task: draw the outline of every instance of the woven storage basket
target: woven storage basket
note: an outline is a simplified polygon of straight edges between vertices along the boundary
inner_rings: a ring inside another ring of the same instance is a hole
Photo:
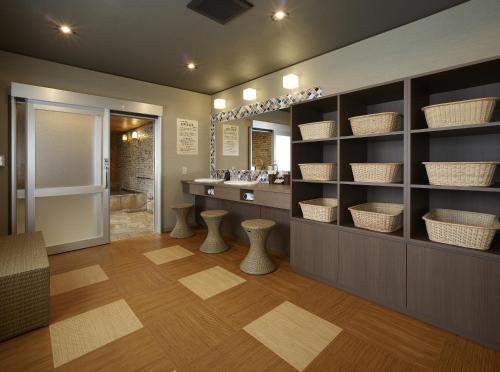
[[[327,181],[336,179],[336,163],[307,163],[303,164],[298,164],[301,171],[302,177],[305,180],[310,180]]]
[[[320,121],[322,122],[317,122],[298,125],[303,140],[324,139],[331,138],[336,136],[336,121]]]
[[[436,128],[463,125],[478,124],[490,122],[492,117],[498,97],[488,97],[484,98],[475,99],[439,104],[423,107],[422,110],[424,111],[428,127],[431,128]]]
[[[350,123],[353,135],[361,135],[382,133],[398,131],[402,130],[402,116],[396,112],[384,112],[373,114],[353,117],[349,118]]]
[[[424,162],[430,185],[464,186],[490,186],[495,182],[493,180],[497,166],[500,162]]]
[[[386,203],[366,203],[347,208],[351,213],[355,226],[361,228],[381,232],[393,232],[402,228],[403,222],[403,212],[404,208],[402,204]]]
[[[390,183],[402,182],[402,163],[350,163],[352,170],[355,183],[356,182]]]
[[[429,238],[432,241],[474,249],[483,250],[488,250],[496,233],[500,227],[499,216],[488,214],[446,209],[433,209],[423,216]]]
[[[318,198],[299,202],[302,212],[304,220],[306,219],[329,223],[335,221],[337,218],[337,211],[338,203],[336,198]]]

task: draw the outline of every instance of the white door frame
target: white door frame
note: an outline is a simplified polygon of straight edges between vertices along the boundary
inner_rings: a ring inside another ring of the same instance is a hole
[[[161,131],[163,111],[163,106],[91,95],[56,89],[11,82],[11,152],[10,156],[11,162],[11,202],[10,206],[11,234],[17,234],[17,218],[16,214],[18,189],[17,191],[16,156],[16,99],[24,99],[33,102],[37,101],[45,104],[70,107],[91,108],[104,110],[103,121],[107,122],[107,129],[103,134],[103,142],[108,144],[106,151],[109,160],[109,116],[111,110],[131,113],[142,114],[155,117],[155,232],[161,233],[161,161],[162,148],[161,143]],[[77,242],[65,245],[66,250],[83,248]],[[109,243],[109,213],[102,218],[107,221],[108,227],[104,232]],[[102,178],[109,185],[108,175],[104,166]],[[26,118],[28,124],[31,118]],[[29,189],[34,190],[34,185]],[[28,224],[25,228],[28,232]],[[34,162],[30,163],[34,166]],[[107,204],[109,205],[109,198]]]

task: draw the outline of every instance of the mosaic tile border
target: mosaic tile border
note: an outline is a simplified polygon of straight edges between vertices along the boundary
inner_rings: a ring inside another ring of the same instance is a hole
[[[215,128],[217,122],[223,122],[231,120],[240,119],[259,114],[287,108],[293,104],[315,99],[322,96],[322,89],[319,87],[315,87],[278,97],[269,99],[256,103],[243,106],[237,107],[229,111],[221,112],[210,115],[210,174],[216,173],[216,166],[215,162],[216,154],[216,147]]]

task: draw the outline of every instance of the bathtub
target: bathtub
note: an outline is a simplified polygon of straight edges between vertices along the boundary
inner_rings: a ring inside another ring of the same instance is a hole
[[[122,189],[116,190],[111,190],[110,195],[110,210],[113,211],[123,210],[127,212],[138,211],[146,210],[148,201],[147,194],[145,193]]]

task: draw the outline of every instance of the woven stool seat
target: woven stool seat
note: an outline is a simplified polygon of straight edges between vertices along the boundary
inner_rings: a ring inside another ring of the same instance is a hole
[[[189,203],[181,203],[170,206],[176,214],[176,224],[174,228],[170,233],[170,237],[175,238],[186,238],[190,237],[194,234],[192,230],[189,226],[187,222],[187,218],[189,213],[193,206],[193,204]]]
[[[206,210],[208,211],[203,211],[199,214],[203,219],[207,225],[208,229],[208,233],[206,239],[200,247],[200,251],[207,253],[220,253],[225,251],[229,248],[223,239],[220,233],[220,225],[224,216],[225,216],[229,213],[224,210]]]
[[[266,251],[266,242],[269,233],[276,223],[272,220],[258,219],[254,219],[243,221],[241,225],[248,235],[250,242],[249,252],[240,265],[240,269],[247,274],[258,275],[268,274],[276,269],[276,265],[269,256]]]
[[[275,226],[275,222],[271,220],[261,219],[252,219],[250,220],[246,220],[241,223],[242,227],[246,230],[255,230],[270,229]]]
[[[205,210],[207,211],[203,211],[199,214],[204,218],[219,218],[223,217],[228,214],[228,211],[222,210]]]

